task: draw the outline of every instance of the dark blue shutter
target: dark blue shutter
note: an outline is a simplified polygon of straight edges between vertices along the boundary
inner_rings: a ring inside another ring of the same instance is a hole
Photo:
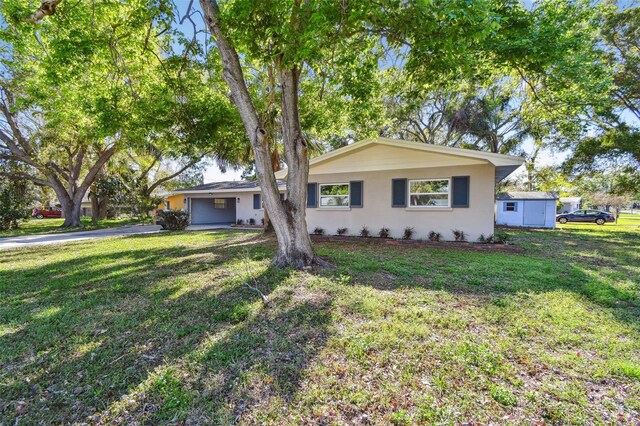
[[[261,207],[261,198],[260,194],[254,194],[253,197],[253,208],[256,209],[260,209]]]
[[[363,208],[363,181],[350,181],[350,207],[355,208]]]
[[[457,177],[452,177],[452,198],[451,207],[456,208],[469,208],[469,193],[470,189],[469,180],[469,176],[459,176]]]
[[[308,183],[307,188],[307,207],[310,208],[316,208],[317,206],[317,184],[315,183]]]
[[[407,207],[407,179],[392,179],[392,207],[396,208],[399,207]]]

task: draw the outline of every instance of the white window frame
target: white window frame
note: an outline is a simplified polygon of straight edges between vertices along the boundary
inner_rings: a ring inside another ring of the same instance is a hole
[[[408,180],[407,189],[408,193],[407,198],[407,202],[408,208],[415,209],[434,209],[451,208],[451,178],[423,178],[419,179],[412,179]],[[448,181],[447,202],[447,206],[417,206],[411,205],[411,195],[424,195],[441,194],[445,193],[411,193],[411,186],[412,182],[423,182],[426,181]]]
[[[318,184],[318,207],[326,209],[350,209],[350,183],[346,182],[339,182],[337,183],[322,183]],[[339,205],[331,206],[322,206],[322,198],[325,197],[325,198],[330,197],[336,197],[333,195],[322,195],[322,186],[335,186],[337,185],[346,185],[348,190],[346,195],[347,199],[347,204],[343,206],[337,206]]]
[[[514,201],[505,201],[504,204],[504,211],[507,212],[517,212],[518,210],[518,202]],[[509,204],[513,204],[513,210],[509,210]]]

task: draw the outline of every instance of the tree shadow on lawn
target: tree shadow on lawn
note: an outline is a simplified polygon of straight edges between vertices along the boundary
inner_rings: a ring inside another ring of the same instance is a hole
[[[319,253],[330,258],[337,266],[336,275],[351,275],[353,284],[369,286],[381,290],[408,288],[424,288],[430,290],[443,290],[454,294],[473,295],[479,300],[489,303],[508,295],[551,292],[559,290],[576,293],[590,302],[611,312],[621,321],[640,329],[640,301],[638,296],[640,288],[636,275],[627,276],[629,280],[635,280],[635,288],[613,285],[617,278],[604,276],[596,265],[581,265],[578,258],[563,255],[553,258],[527,253],[470,252],[451,248],[434,248],[386,247],[382,252],[377,244],[368,245],[364,244],[353,250],[344,243],[339,251],[335,249],[341,243],[325,243],[317,245]],[[617,265],[620,271],[626,272],[625,265]]]
[[[0,377],[0,423],[13,422],[17,418],[28,423],[121,422],[167,422],[188,416],[208,424],[223,417],[229,421],[241,417],[250,406],[265,402],[248,383],[259,379],[272,398],[285,400],[293,397],[307,364],[324,345],[331,301],[326,295],[300,291],[300,286],[280,288],[289,278],[292,271],[269,268],[266,264],[272,253],[270,243],[261,236],[250,236],[196,248],[179,247],[126,250],[49,263],[30,270],[0,272],[3,295],[8,301],[0,309],[1,322],[5,327],[0,337],[0,365],[4,373]],[[244,285],[248,267],[260,285],[261,291],[274,299],[271,307],[263,307],[260,297]],[[124,266],[127,270],[124,276],[118,273]]]

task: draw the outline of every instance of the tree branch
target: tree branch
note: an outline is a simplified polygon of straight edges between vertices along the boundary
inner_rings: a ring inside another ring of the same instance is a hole
[[[199,162],[203,158],[201,157],[196,159],[195,159],[188,163],[183,167],[176,172],[168,176],[161,178],[156,181],[148,188],[147,195],[150,195],[159,185],[172,179],[178,176],[191,167]]]
[[[57,5],[63,1],[61,0],[43,0],[40,7],[29,17],[29,21],[35,23],[43,19],[47,16],[53,15],[56,11]]]

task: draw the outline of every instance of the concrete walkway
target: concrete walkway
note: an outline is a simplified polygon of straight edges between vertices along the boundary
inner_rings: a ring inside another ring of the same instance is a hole
[[[94,239],[152,233],[159,232],[161,228],[157,225],[136,225],[114,228],[110,228],[87,231],[82,231],[62,233],[20,236],[4,238],[0,238],[0,250],[12,249],[13,248],[62,243]]]

